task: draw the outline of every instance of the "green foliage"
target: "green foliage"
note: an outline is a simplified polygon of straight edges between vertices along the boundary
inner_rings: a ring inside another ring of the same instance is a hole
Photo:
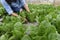
[[[0,40],[60,40],[59,38],[60,38],[60,36],[59,36],[60,34],[59,35],[56,34],[56,30],[57,32],[60,33],[60,6],[56,7],[52,5],[42,5],[42,4],[41,5],[36,5],[36,4],[35,5],[34,4],[31,5],[30,3],[29,6],[31,12],[29,13],[25,11],[21,13],[19,13],[19,17],[9,16],[7,15],[6,16],[2,14],[6,13],[5,9],[2,6],[0,6],[0,16],[3,15],[3,19],[4,19],[2,24],[0,24]],[[28,20],[28,22],[34,23],[33,22],[37,22],[38,24],[37,26],[31,25],[26,27],[25,26],[23,23],[24,22],[24,18],[26,18]],[[22,16],[20,17],[20,16]],[[21,18],[22,17],[22,19]],[[22,20],[23,19],[23,20]]]
[[[24,35],[21,40],[31,40],[31,39],[28,35]]]
[[[8,40],[8,34],[7,33],[3,35],[0,37],[0,40]]]

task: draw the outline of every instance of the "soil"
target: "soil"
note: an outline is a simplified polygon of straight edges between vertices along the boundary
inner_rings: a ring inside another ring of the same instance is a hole
[[[32,26],[30,25],[36,26],[39,24],[36,22],[30,23],[30,22],[26,24],[23,25],[28,26]]]

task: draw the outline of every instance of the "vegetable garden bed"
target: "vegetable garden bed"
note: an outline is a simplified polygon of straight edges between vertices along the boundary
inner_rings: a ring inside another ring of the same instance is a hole
[[[24,18],[27,18],[30,23],[36,22],[39,24],[37,26],[33,25],[28,26],[24,26],[26,25],[22,23],[24,22],[20,19],[16,17],[7,15],[5,15],[3,14],[7,12],[5,12],[3,7],[0,7],[0,15],[3,15],[3,19],[4,19],[2,23],[0,25],[0,40],[60,40],[60,6],[56,7],[52,5],[45,5],[39,4],[41,5],[35,5],[31,4],[33,5],[29,4],[29,7],[31,11],[31,13],[29,13],[25,11],[19,14],[21,16]],[[3,10],[2,11],[2,9],[3,9]]]

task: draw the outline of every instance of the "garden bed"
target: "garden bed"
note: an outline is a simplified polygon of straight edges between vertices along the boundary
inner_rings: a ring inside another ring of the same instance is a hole
[[[25,20],[22,20],[19,18],[13,16],[5,15],[3,14],[7,12],[3,11],[5,9],[2,7],[1,7],[0,11],[1,9],[0,15],[3,15],[3,20],[1,24],[0,25],[0,40],[60,40],[60,36],[57,35],[60,35],[60,6],[54,7],[56,6],[51,5],[43,4],[45,5],[39,4],[41,5],[37,5],[31,4],[33,5],[29,4],[29,7],[31,12],[29,13],[25,11],[21,13],[19,13],[19,16],[23,16],[22,17],[27,19],[29,23],[25,24],[23,24],[23,21]],[[3,10],[1,10],[2,8]],[[57,33],[56,34],[56,32],[57,32]]]

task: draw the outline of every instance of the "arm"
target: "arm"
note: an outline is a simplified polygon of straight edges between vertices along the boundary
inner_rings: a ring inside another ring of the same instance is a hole
[[[27,3],[26,5],[25,3],[24,7],[28,13],[29,11],[30,13],[30,10]]]
[[[18,15],[14,13],[9,4],[4,0],[0,0],[2,5],[5,9],[9,15],[18,16]]]
[[[24,6],[24,7],[28,13],[29,12],[30,12],[28,5],[25,0],[21,0],[21,2]]]

